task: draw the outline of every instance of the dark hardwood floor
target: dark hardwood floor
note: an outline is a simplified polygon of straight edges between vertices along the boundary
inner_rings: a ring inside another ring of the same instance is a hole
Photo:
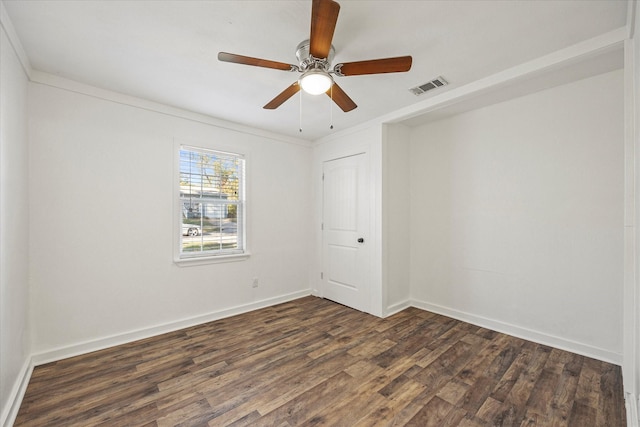
[[[499,333],[411,307],[384,320],[311,296],[295,301],[136,342],[40,366],[35,368],[16,421],[15,426],[317,426],[533,426],[620,427],[626,425],[620,367]]]

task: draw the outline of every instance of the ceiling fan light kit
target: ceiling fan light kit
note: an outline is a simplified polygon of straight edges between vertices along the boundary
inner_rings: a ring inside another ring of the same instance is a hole
[[[299,83],[302,90],[311,95],[318,95],[327,92],[335,82],[329,73],[330,63],[333,59],[335,50],[331,44],[327,58],[315,58],[310,53],[310,40],[308,39],[298,44],[296,51],[296,57],[299,63],[298,70],[303,73],[299,80]]]
[[[307,93],[313,95],[319,95],[328,91],[331,87],[333,83],[333,79],[327,72],[322,70],[313,69],[305,72],[300,78],[299,83],[302,89]]]
[[[336,64],[332,71],[331,62],[334,56],[335,50],[332,44],[332,40],[340,8],[339,4],[332,0],[312,0],[312,10],[310,38],[298,44],[296,51],[298,65],[284,63],[223,52],[219,52],[218,57],[220,61],[302,73],[300,79],[288,87],[262,108],[269,109],[276,109],[301,89],[305,92],[314,95],[325,93],[346,113],[358,107],[353,101],[340,87],[334,80],[333,75],[341,77],[358,75],[403,72],[409,71],[412,63],[412,56],[406,56]]]

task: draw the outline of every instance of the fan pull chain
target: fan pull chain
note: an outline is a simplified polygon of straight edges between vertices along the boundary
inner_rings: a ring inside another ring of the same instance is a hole
[[[300,90],[299,93],[299,97],[300,101],[299,106],[299,132],[302,133],[302,90]]]
[[[333,83],[330,88],[330,129],[333,129],[333,106]]]

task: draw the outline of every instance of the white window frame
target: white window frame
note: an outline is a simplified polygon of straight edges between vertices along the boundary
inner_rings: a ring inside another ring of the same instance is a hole
[[[173,225],[172,229],[173,243],[173,262],[181,267],[240,261],[248,259],[250,255],[248,248],[249,243],[247,218],[249,217],[248,210],[249,187],[247,178],[249,174],[248,167],[250,163],[248,159],[248,153],[237,148],[227,147],[215,144],[202,143],[174,140],[173,189]],[[196,150],[226,153],[244,158],[244,207],[241,211],[243,228],[244,250],[240,253],[203,253],[184,255],[181,250],[182,240],[182,202],[180,192],[180,151],[184,148]]]

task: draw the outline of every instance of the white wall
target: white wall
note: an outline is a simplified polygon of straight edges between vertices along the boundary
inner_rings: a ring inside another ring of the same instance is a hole
[[[29,93],[30,134],[31,232],[30,245],[32,292],[33,342],[37,361],[53,359],[200,321],[237,308],[248,309],[311,293],[308,280],[310,246],[309,237],[311,209],[310,178],[311,149],[309,144],[296,144],[231,130],[44,85],[33,83]],[[172,262],[174,138],[194,144],[213,142],[248,153],[248,232],[250,259],[243,261],[201,266],[179,267]],[[251,285],[253,277],[259,277],[260,286],[254,290]]]
[[[383,127],[383,171],[383,203],[382,207],[383,223],[383,246],[382,251],[384,308],[388,314],[399,311],[409,306],[411,297],[410,286],[410,187],[410,128],[400,124],[390,124]]]
[[[29,235],[27,113],[27,79],[2,25],[0,32],[0,233],[1,237],[0,242],[0,425],[4,425],[9,416],[28,363],[30,352],[30,336],[28,322],[28,243]]]
[[[623,72],[615,71],[425,125],[413,130],[411,137],[411,293],[417,305],[581,353],[620,363],[622,348],[622,324],[624,163],[623,138]]]

